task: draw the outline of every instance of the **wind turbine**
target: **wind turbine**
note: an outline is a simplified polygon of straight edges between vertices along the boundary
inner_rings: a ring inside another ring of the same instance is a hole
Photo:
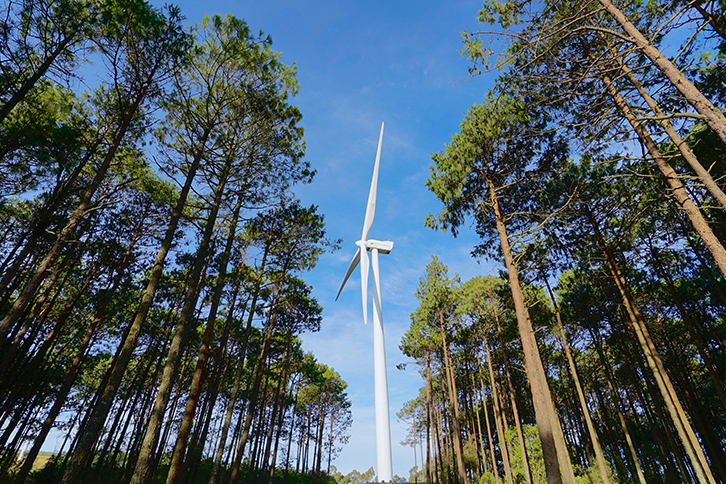
[[[368,250],[372,254],[373,291],[374,371],[376,431],[377,454],[377,468],[379,482],[392,482],[392,474],[390,424],[388,401],[388,395],[384,335],[382,324],[382,314],[378,254],[389,254],[393,246],[393,241],[380,241],[367,238],[373,221],[375,211],[377,183],[384,125],[382,122],[374,169],[368,200],[361,239],[355,243],[358,247],[357,251],[352,260],[336,297],[336,302],[350,276],[360,261],[361,265],[361,283],[364,323],[367,324],[367,294],[369,265],[368,260]]]

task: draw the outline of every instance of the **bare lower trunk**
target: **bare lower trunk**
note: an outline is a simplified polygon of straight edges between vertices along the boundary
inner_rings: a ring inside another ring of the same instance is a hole
[[[272,327],[267,330],[260,356],[257,370],[248,403],[247,413],[235,456],[232,468],[232,473],[230,479],[230,484],[238,484],[240,479],[240,467],[244,451],[249,435],[252,422],[257,406],[268,353],[272,337]]]
[[[506,373],[511,405],[517,433],[520,450],[522,457],[523,470],[525,475],[525,480],[527,484],[531,484],[532,481],[527,452],[518,411],[515,395],[515,391],[510,372],[510,366],[499,320],[499,315],[496,311],[494,314],[503,356],[505,373]]]
[[[484,338],[484,345],[486,353],[490,384],[494,406],[494,415],[499,441],[500,452],[502,457],[505,473],[505,479],[508,484],[512,484],[513,481],[509,456],[508,447],[506,442],[505,421],[501,406],[499,395],[496,382],[494,375],[492,362],[487,340]]]
[[[482,394],[486,425],[490,456],[490,460],[495,481],[499,480],[498,470],[496,462],[495,454],[488,409],[486,402],[486,396],[482,374],[482,364],[478,352],[477,355],[477,359],[479,371],[479,376]]]
[[[548,484],[574,484],[575,480],[562,430],[549,388],[534,334],[534,330],[524,300],[518,272],[514,263],[504,221],[494,187],[489,182],[489,193],[494,212],[498,232],[507,270],[517,318],[520,337],[522,344],[526,370],[534,404],[535,416],[542,447]]]
[[[474,400],[472,412],[474,412],[476,420],[476,426],[479,438],[477,439],[475,434],[474,436],[477,446],[477,451],[479,463],[479,470],[481,474],[485,471],[486,453],[481,423],[480,413],[478,408],[479,404],[477,396],[476,384],[473,370],[470,373]],[[484,405],[485,395],[482,395],[482,405]]]
[[[677,396],[663,364],[651,339],[644,321],[637,307],[624,277],[603,238],[598,225],[591,213],[586,209],[587,217],[592,225],[597,240],[606,258],[609,270],[621,294],[628,316],[631,327],[636,336],[648,364],[653,374],[670,416],[698,480],[702,484],[716,484],[700,444],[694,433]]]
[[[150,278],[133,321],[121,345],[119,353],[106,377],[108,381],[98,402],[91,412],[88,423],[81,436],[63,478],[63,484],[73,484],[77,481],[91,449],[97,439],[127,367],[130,361],[143,324],[150,309],[158,286],[160,282],[166,257],[171,247],[195,174],[202,157],[202,152],[199,150],[190,167],[185,184],[180,193],[179,198],[172,214],[162,243],[151,271]],[[207,131],[201,140],[203,145],[210,131]]]
[[[227,267],[236,233],[238,219],[243,199],[239,196],[231,218],[226,244],[222,253],[214,292],[211,303],[202,344],[199,350],[196,367],[192,380],[183,417],[176,440],[166,484],[176,484],[185,455],[186,447],[202,385],[213,336],[214,326],[216,322],[217,311],[220,303],[223,290],[226,283]],[[218,201],[214,200],[216,207],[221,200],[224,189],[223,183],[218,189]],[[207,223],[213,226],[216,218],[216,210],[213,219],[211,214]],[[212,228],[208,232],[211,240]]]
[[[426,401],[426,439],[427,437],[426,446],[426,478],[428,483],[432,482],[431,455],[431,442],[430,431],[432,423],[431,414],[431,380],[430,357],[428,353],[426,354],[427,370]]]
[[[449,392],[449,399],[453,410],[452,419],[454,447],[454,452],[457,464],[458,477],[459,481],[465,484],[467,483],[467,478],[464,460],[458,401],[457,389],[454,377],[453,370],[444,328],[444,317],[441,312],[439,316],[442,339],[443,355],[445,366],[446,379]]]
[[[553,293],[548,282],[545,277],[545,283],[554,307],[556,319],[563,345],[564,350],[575,386],[581,408],[583,412],[586,424],[595,455],[599,474],[603,484],[608,484],[609,482],[607,467],[598,435],[591,418],[589,410],[573,359],[569,347],[561,318],[561,314]]]
[[[640,465],[638,456],[628,427],[621,409],[620,397],[614,390],[611,380],[609,363],[606,360],[600,344],[594,336],[593,340],[603,368],[608,388],[615,403],[615,409],[618,417],[618,421],[624,434],[628,450],[633,461],[637,477],[640,484],[646,484],[646,480]]]

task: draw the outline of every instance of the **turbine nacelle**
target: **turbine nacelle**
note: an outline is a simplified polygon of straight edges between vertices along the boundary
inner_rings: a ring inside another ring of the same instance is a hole
[[[389,254],[393,247],[394,243],[391,241],[381,241],[372,239],[368,239],[370,240],[363,241],[367,249],[370,250],[376,249],[381,254]]]

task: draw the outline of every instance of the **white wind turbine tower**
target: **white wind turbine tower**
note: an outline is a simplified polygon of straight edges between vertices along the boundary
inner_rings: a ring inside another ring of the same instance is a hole
[[[370,249],[372,256],[373,282],[373,306],[374,356],[375,406],[377,454],[377,469],[379,482],[392,482],[392,474],[390,426],[388,396],[384,335],[382,324],[382,314],[378,254],[389,254],[393,246],[393,242],[367,239],[373,220],[375,211],[377,183],[384,125],[382,123],[372,181],[369,194],[361,240],[356,242],[358,248],[341,285],[336,300],[337,300],[345,284],[357,265],[361,261],[361,283],[364,323],[367,323],[367,282],[369,266],[367,253]]]

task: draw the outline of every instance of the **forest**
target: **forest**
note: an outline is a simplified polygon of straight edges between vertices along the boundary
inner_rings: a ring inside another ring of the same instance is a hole
[[[282,63],[268,36],[253,34],[245,22],[230,15],[208,17],[192,28],[186,26],[177,7],[156,8],[142,0],[24,0],[3,2],[0,51],[0,379],[0,481],[9,483],[186,482],[306,482],[327,472],[347,439],[352,417],[345,383],[337,372],[302,349],[300,334],[319,331],[323,311],[304,278],[324,253],[339,244],[326,236],[324,215],[297,200],[292,189],[297,184],[312,182],[315,172],[306,160],[300,111],[290,102],[297,91],[296,67]],[[55,455],[41,470],[32,467],[45,441],[60,443]]]
[[[724,247],[726,148],[725,88],[726,18],[724,1],[557,1],[486,0],[478,16],[480,31],[463,33],[472,79],[494,71],[498,78],[482,104],[472,105],[446,147],[433,154],[427,186],[440,202],[441,211],[427,217],[427,226],[453,234],[470,227],[479,235],[472,256],[497,261],[504,271],[463,281],[433,256],[415,294],[419,302],[400,347],[426,383],[398,414],[410,426],[406,442],[417,456],[415,480],[442,483],[720,483],[726,482],[726,324],[726,254]]]
[[[0,483],[121,483],[357,482],[374,478],[373,469],[341,475],[332,464],[350,437],[352,407],[342,376],[302,347],[301,335],[320,330],[324,312],[305,277],[341,241],[327,235],[324,214],[295,197],[294,187],[313,182],[316,172],[307,159],[300,111],[291,101],[299,90],[295,64],[285,64],[265,33],[254,34],[240,17],[214,15],[189,28],[177,6],[157,8],[142,0],[5,0],[0,23]],[[410,481],[437,483],[726,483],[726,195],[723,190],[726,173],[726,3],[722,0],[552,1],[486,0],[477,16],[481,30],[462,33],[471,82],[494,72],[497,81],[468,112],[448,144],[431,156],[427,186],[441,208],[425,220],[427,227],[456,235],[471,227],[479,237],[471,258],[497,261],[503,272],[461,280],[434,254],[420,280],[409,327],[399,346],[408,359],[400,368],[421,373],[422,388],[397,414],[410,428],[406,441],[416,458]],[[44,466],[33,466],[50,440],[60,445]]]

